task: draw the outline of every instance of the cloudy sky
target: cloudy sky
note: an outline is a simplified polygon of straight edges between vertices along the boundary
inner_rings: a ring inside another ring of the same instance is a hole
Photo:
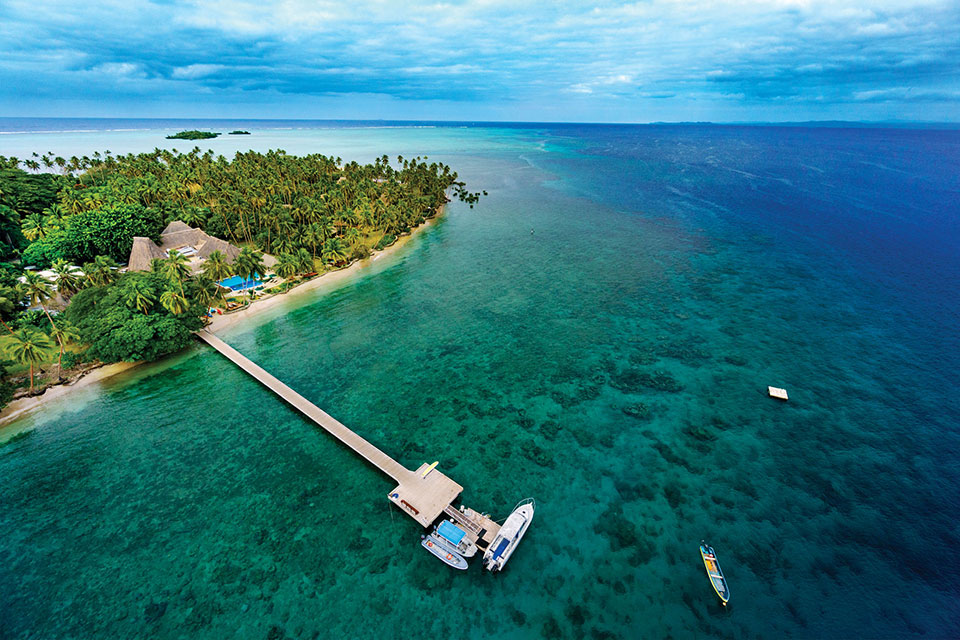
[[[648,0],[636,3],[495,0],[431,3],[367,0],[87,0],[1,0],[0,5],[0,116],[213,117],[439,119],[624,122],[672,121],[903,120],[960,121],[960,0],[765,0]]]

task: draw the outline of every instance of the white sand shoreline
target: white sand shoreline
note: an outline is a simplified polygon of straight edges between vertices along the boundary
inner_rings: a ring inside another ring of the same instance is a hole
[[[374,253],[368,258],[356,261],[343,269],[327,272],[313,279],[299,285],[284,294],[278,294],[266,299],[254,301],[243,310],[214,317],[206,328],[213,333],[232,327],[249,318],[260,315],[267,311],[279,306],[296,307],[292,303],[305,294],[326,287],[333,288],[352,278],[379,259],[394,255],[406,245],[416,234],[429,227],[444,213],[443,208],[438,215],[428,219],[408,234],[400,237],[392,245]]]
[[[214,333],[239,326],[252,317],[261,316],[266,312],[285,305],[290,311],[299,306],[305,294],[324,288],[333,289],[359,275],[379,259],[395,255],[418,233],[434,224],[445,212],[444,206],[437,215],[428,219],[409,233],[400,237],[392,245],[374,253],[371,257],[357,261],[342,269],[325,273],[295,287],[284,294],[277,294],[265,299],[255,300],[243,310],[217,316],[207,325],[207,329]],[[120,362],[101,366],[92,370],[74,381],[49,387],[40,395],[23,397],[12,401],[0,412],[0,430],[51,402],[69,395],[72,391],[98,383],[147,363],[141,362]],[[6,439],[0,436],[0,443]]]
[[[91,370],[81,377],[72,381],[50,386],[41,394],[34,396],[25,396],[12,401],[0,412],[0,427],[7,425],[26,415],[49,402],[67,395],[77,389],[86,387],[121,373],[126,372],[144,363],[142,362],[118,362],[100,366]]]

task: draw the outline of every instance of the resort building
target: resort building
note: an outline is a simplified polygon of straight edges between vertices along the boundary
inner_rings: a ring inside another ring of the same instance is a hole
[[[219,238],[211,236],[199,229],[193,228],[181,221],[173,221],[161,232],[161,242],[159,246],[148,237],[134,237],[127,269],[129,271],[149,271],[154,259],[164,259],[174,250],[190,259],[189,267],[194,274],[199,271],[204,261],[215,251],[219,251],[227,257],[227,261],[232,263],[240,253],[241,249]],[[265,253],[263,259],[268,268],[276,264],[276,260]]]

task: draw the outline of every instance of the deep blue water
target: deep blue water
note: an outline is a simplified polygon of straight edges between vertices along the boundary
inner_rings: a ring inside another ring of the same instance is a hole
[[[534,525],[504,575],[453,574],[418,548],[416,526],[384,503],[390,484],[216,355],[202,348],[70,399],[13,426],[29,434],[0,448],[0,633],[5,637],[379,637],[395,628],[407,635],[485,638],[570,637],[955,637],[960,615],[958,544],[960,322],[960,132],[935,130],[687,125],[371,128],[362,124],[288,130],[247,123],[253,136],[200,143],[216,150],[277,148],[367,160],[382,154],[427,155],[452,165],[472,188],[490,192],[473,211],[454,202],[443,219],[410,242],[396,258],[372,262],[359,277],[334,290],[293,298],[288,307],[224,334],[225,339],[411,468],[431,460],[465,487],[464,503],[499,515],[528,494],[539,500]],[[165,146],[163,121],[136,133],[14,134],[0,138],[0,154],[24,156],[31,143],[67,155]],[[715,547],[732,589],[729,609],[717,606],[696,550],[702,537]],[[792,399],[784,404],[765,397],[765,385],[786,386]]]

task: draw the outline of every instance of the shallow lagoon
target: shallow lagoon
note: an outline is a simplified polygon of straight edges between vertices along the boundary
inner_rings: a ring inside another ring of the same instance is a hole
[[[239,144],[368,160],[382,153],[431,156],[454,166],[473,188],[490,192],[473,211],[459,204],[396,255],[332,292],[318,292],[301,308],[226,332],[223,338],[409,467],[433,461],[465,487],[464,503],[501,516],[528,494],[539,501],[535,523],[504,574],[453,573],[419,548],[417,525],[387,504],[390,482],[298,416],[217,354],[201,347],[55,405],[27,420],[33,431],[0,448],[0,634],[4,637],[382,637],[383,629],[452,637],[944,637],[958,618],[956,543],[958,401],[941,390],[957,387],[957,245],[960,133],[712,127],[592,127],[263,130],[251,137],[209,141],[220,152]],[[81,153],[166,146],[150,131],[47,135],[37,149]],[[701,537],[715,546],[731,586],[731,606],[719,608],[696,552]],[[765,398],[767,384],[788,388],[790,403]],[[27,144],[16,136],[4,136],[5,150]]]

